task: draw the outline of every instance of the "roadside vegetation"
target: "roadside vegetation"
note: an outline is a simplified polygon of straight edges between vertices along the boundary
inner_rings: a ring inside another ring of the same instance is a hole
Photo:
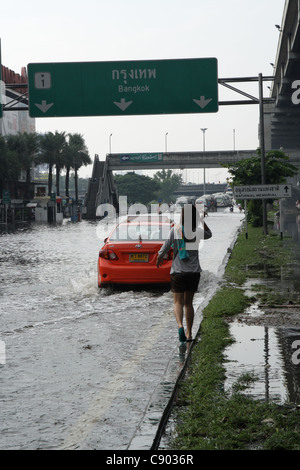
[[[47,174],[48,196],[52,193],[54,186],[57,196],[64,194],[66,198],[70,198],[70,191],[74,186],[75,197],[78,201],[78,193],[83,192],[78,175],[78,171],[82,166],[86,166],[92,163],[83,136],[77,133],[71,134],[56,131],[55,133],[49,132],[44,134],[32,133],[21,133],[4,137],[0,136],[0,199],[4,189],[14,188],[20,177],[23,170],[26,175],[26,182],[25,197],[29,199],[32,192],[32,168],[41,164],[46,166],[48,170]],[[182,177],[169,169],[164,169],[155,173],[153,178],[133,172],[129,172],[124,175],[114,175],[119,194],[127,195],[129,204],[140,203],[147,205],[153,202],[164,202],[168,203],[175,199],[174,193],[182,183]],[[84,188],[88,187],[86,181]]]
[[[269,269],[278,270],[282,267],[287,268],[294,259],[293,251],[294,245],[291,239],[281,240],[278,233],[262,235],[262,228],[249,227],[247,240],[244,231],[240,233],[228,263],[222,285],[203,312],[203,318],[198,337],[191,354],[186,376],[180,384],[174,407],[173,415],[175,426],[170,445],[172,449],[202,450],[300,450],[300,411],[297,407],[281,405],[252,398],[246,391],[256,379],[254,374],[241,375],[229,391],[224,391],[225,369],[224,349],[234,341],[230,334],[228,322],[247,308],[254,299],[245,294],[243,287],[245,281],[251,277],[259,278],[267,275],[263,266],[267,265]]]
[[[148,176],[138,174],[133,172],[129,172],[124,175],[120,175],[116,174],[114,177],[116,182],[119,194],[126,195],[129,204],[140,203],[147,205],[158,201],[168,203],[175,200],[174,192],[177,190],[182,183],[182,176],[176,174],[171,170],[167,170],[163,169],[163,170],[156,172],[152,178]]]
[[[92,164],[83,136],[79,134],[70,134],[66,135],[64,131],[60,133],[56,131],[55,133],[49,132],[44,134],[32,133],[19,133],[15,135],[9,135],[5,137],[0,137],[0,195],[2,195],[2,190],[15,183],[19,180],[22,170],[26,172],[26,197],[30,198],[31,188],[31,171],[34,166],[41,164],[47,164],[49,169],[48,174],[48,195],[52,193],[53,182],[52,178],[53,168],[55,168],[56,176],[56,194],[60,196],[60,175],[62,170],[65,170],[65,185],[66,197],[69,197],[69,180],[70,170],[74,169],[75,190],[76,200],[78,200],[78,169],[91,163]]]
[[[249,158],[240,160],[231,164],[225,165],[232,178],[231,186],[247,185],[260,185],[261,183],[262,166],[260,149],[257,149],[256,155]],[[285,184],[287,177],[292,177],[298,173],[298,169],[290,163],[289,156],[282,151],[276,150],[272,150],[265,155],[265,184]],[[248,217],[248,221],[255,227],[263,226],[263,217],[262,200],[256,199],[248,201],[247,205]],[[244,201],[239,201],[244,208]]]

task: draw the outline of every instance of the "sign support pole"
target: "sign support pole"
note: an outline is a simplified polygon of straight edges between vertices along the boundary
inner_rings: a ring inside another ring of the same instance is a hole
[[[7,230],[8,227],[7,212],[8,205],[5,203],[5,229]]]
[[[279,222],[280,224],[280,235],[282,241],[283,238],[283,225],[282,221],[283,223],[282,214],[282,200],[281,198],[279,202],[280,216]]]
[[[260,140],[261,162],[261,184],[266,184],[265,167],[265,152],[264,119],[264,115],[263,92],[263,78],[261,72],[259,75],[259,98],[260,120]],[[263,215],[263,231],[266,236],[268,234],[267,223],[267,218],[266,201],[264,200],[262,201]]]
[[[248,239],[248,228],[247,215],[248,217],[247,210],[247,200],[244,200],[245,214],[245,225],[246,239]]]

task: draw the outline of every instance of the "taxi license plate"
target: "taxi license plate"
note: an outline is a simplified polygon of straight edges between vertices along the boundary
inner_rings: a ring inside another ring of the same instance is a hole
[[[144,253],[134,253],[129,255],[129,261],[132,262],[148,262],[148,254]]]

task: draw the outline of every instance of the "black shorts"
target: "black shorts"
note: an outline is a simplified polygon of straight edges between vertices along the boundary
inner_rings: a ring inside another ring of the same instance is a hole
[[[179,274],[173,273],[175,274],[171,274],[171,291],[177,293],[183,293],[186,291],[191,292],[195,292],[198,290],[198,286],[200,278],[200,273],[177,273]]]

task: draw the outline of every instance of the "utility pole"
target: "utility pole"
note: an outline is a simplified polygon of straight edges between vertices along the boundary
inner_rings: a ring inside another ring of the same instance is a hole
[[[264,114],[263,91],[263,78],[261,72],[258,77],[259,85],[259,98],[260,120],[260,141],[261,163],[261,183],[262,185],[266,184],[265,165],[265,147],[264,124]],[[263,214],[263,231],[266,236],[268,233],[267,223],[267,219],[266,200],[264,199],[262,200]]]
[[[207,129],[208,128],[201,128],[201,130],[203,133],[203,156],[205,156],[205,133]],[[205,168],[203,168],[203,189],[205,195],[206,193],[206,189],[205,172]]]

